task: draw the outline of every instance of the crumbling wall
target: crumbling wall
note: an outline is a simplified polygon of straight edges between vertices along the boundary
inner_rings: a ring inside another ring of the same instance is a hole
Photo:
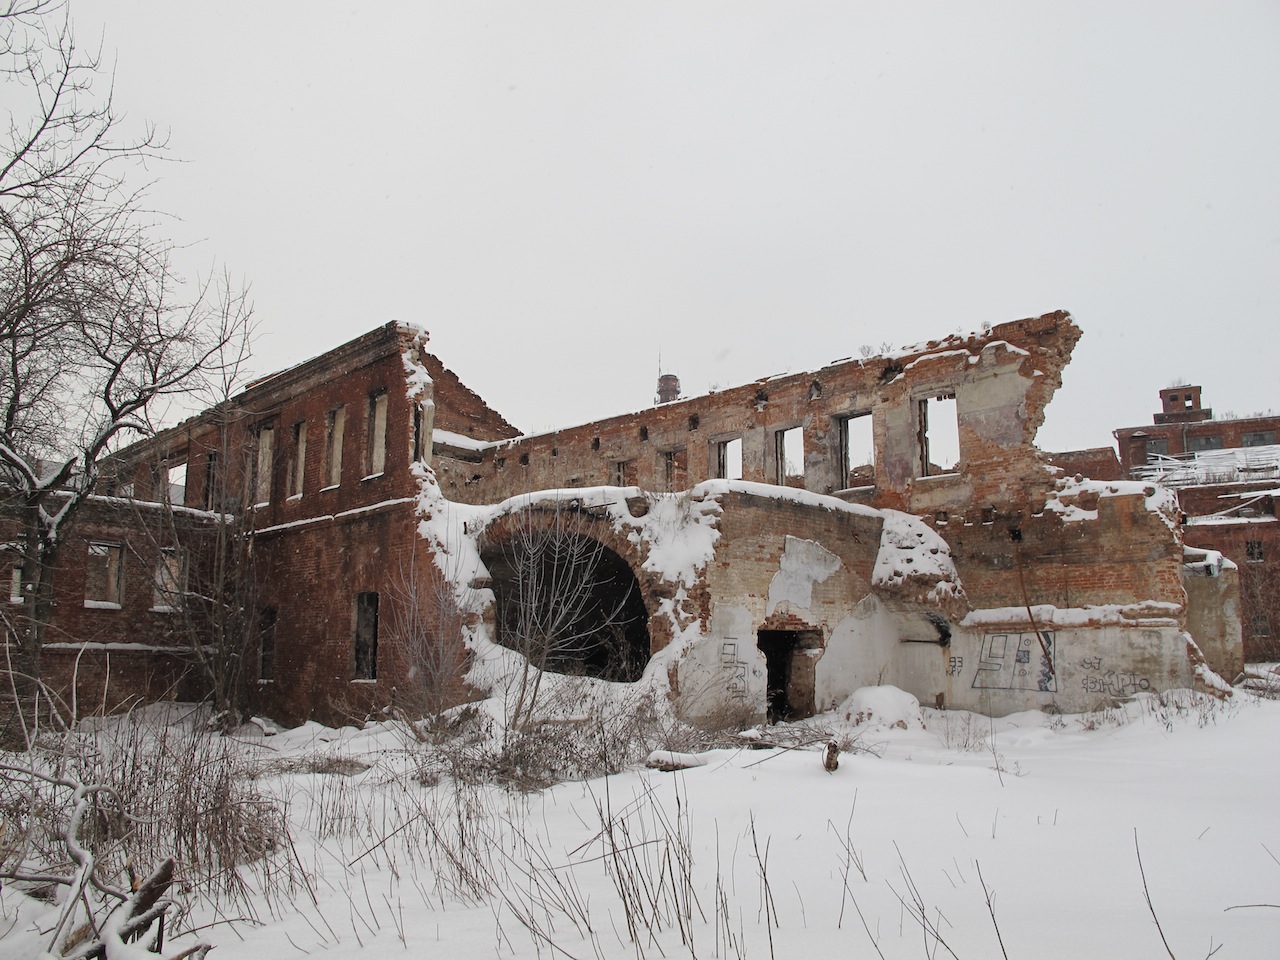
[[[951,509],[977,502],[1029,502],[1042,497],[1050,484],[1032,441],[1080,332],[1065,311],[1000,325],[980,334],[950,337],[887,356],[837,362],[816,371],[780,376],[559,431],[460,450],[438,443],[432,465],[447,496],[468,503],[496,502],[523,490],[605,485],[633,485],[668,493],[718,476],[722,443],[742,441],[742,480],[793,485],[818,493],[835,493],[851,486],[867,486],[861,477],[850,477],[842,455],[842,433],[848,420],[871,416],[876,450],[873,487],[848,493],[849,498],[917,513]],[[932,477],[920,462],[919,403],[938,394],[955,395],[962,460],[953,474]],[[779,435],[795,427],[803,430],[803,476],[787,477],[779,455]]]
[[[1200,650],[1208,667],[1229,683],[1235,682],[1243,671],[1245,659],[1242,643],[1242,608],[1238,566],[1215,551],[1188,549],[1183,569],[1183,583],[1188,596],[1186,629]]]

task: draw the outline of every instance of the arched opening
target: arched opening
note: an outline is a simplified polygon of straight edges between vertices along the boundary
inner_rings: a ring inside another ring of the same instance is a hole
[[[649,659],[650,643],[648,617],[638,581],[625,560],[598,541],[557,518],[544,529],[531,523],[521,524],[510,536],[484,546],[481,555],[490,575],[496,600],[497,642],[524,655],[538,669],[629,682],[639,679]]]

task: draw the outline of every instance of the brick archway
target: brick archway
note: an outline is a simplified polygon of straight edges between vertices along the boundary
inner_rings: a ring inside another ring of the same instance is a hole
[[[520,652],[542,669],[622,681],[638,681],[655,648],[650,626],[659,604],[652,576],[643,571],[643,553],[603,515],[574,501],[551,500],[498,516],[479,535],[480,556],[488,569],[496,600],[495,623],[498,642]]]

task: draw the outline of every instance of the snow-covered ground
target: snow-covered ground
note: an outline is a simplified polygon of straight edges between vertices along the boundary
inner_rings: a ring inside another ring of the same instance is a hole
[[[242,907],[199,907],[185,920],[218,946],[214,954],[251,960],[385,956],[633,958],[638,957],[869,957],[1050,958],[1167,956],[1152,908],[1174,957],[1274,957],[1280,940],[1280,764],[1280,703],[1240,693],[1226,704],[1182,691],[1087,715],[1020,714],[1000,719],[920,708],[894,687],[856,693],[840,710],[782,731],[804,748],[758,748],[778,732],[762,731],[752,746],[708,751],[702,764],[668,773],[637,766],[612,776],[526,794],[414,777],[431,752],[391,723],[333,730],[313,725],[245,741],[242,748],[267,770],[255,783],[263,793],[287,798],[293,845],[309,879],[246,922]],[[0,957],[35,954],[32,924],[47,924],[51,909],[5,890],[0,915]],[[837,771],[824,770],[821,749],[830,737],[845,745]]]

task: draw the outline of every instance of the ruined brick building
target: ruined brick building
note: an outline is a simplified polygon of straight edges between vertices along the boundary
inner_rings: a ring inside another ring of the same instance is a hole
[[[1182,514],[1184,540],[1188,546],[1220,552],[1239,567],[1244,654],[1248,661],[1280,659],[1280,529],[1275,502],[1280,493],[1280,415],[1214,418],[1212,409],[1203,406],[1201,386],[1177,385],[1160,390],[1161,410],[1155,414],[1151,425],[1115,429],[1121,467],[1126,475],[1145,482],[1156,482],[1176,490]]]
[[[635,413],[525,437],[425,350],[425,333],[392,323],[298,366],[256,382],[235,398],[122,453],[114,503],[175,502],[185,520],[168,541],[138,551],[130,529],[85,526],[82,572],[57,581],[67,646],[48,651],[46,663],[79,664],[101,699],[156,689],[121,676],[155,675],[180,696],[181,649],[165,650],[166,603],[154,603],[156,578],[187,580],[199,565],[200,530],[241,523],[253,552],[253,693],[259,710],[286,720],[378,708],[422,680],[424,663],[445,664],[453,696],[498,675],[537,618],[524,581],[543,578],[581,599],[571,617],[575,642],[552,650],[545,665],[627,681],[644,677],[664,688],[684,715],[697,719],[729,708],[793,717],[836,706],[857,687],[882,681],[906,688],[925,702],[998,714],[1025,708],[1084,709],[1131,693],[1214,681],[1203,665],[1233,677],[1242,663],[1234,567],[1211,552],[1185,553],[1176,499],[1153,482],[1085,479],[1052,467],[1033,441],[1081,331],[1063,312],[681,400],[668,379],[666,401]],[[114,560],[111,601],[94,602],[103,552]]]

